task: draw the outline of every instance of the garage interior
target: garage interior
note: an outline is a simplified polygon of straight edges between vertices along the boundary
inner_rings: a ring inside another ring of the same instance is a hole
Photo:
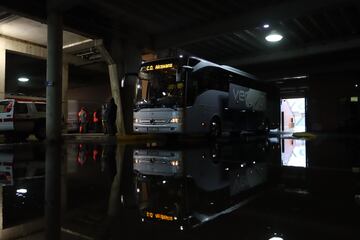
[[[300,1],[288,1],[260,2],[255,4],[227,1],[221,4],[202,1],[191,3],[184,2],[177,7],[175,16],[169,3],[161,2],[151,11],[147,11],[147,2],[141,10],[136,3],[126,1],[119,6],[111,1],[100,3],[93,1],[89,4],[84,4],[79,1],[75,4],[63,4],[63,14],[64,28],[71,32],[64,32],[64,53],[69,54],[74,58],[80,59],[76,64],[86,72],[91,69],[95,72],[106,81],[107,69],[99,51],[89,45],[86,39],[102,39],[110,52],[112,41],[118,37],[124,42],[128,41],[134,43],[146,60],[151,59],[175,56],[186,53],[221,64],[230,65],[251,73],[265,81],[269,81],[279,86],[283,98],[292,97],[305,97],[307,105],[307,130],[321,132],[349,132],[358,131],[359,107],[354,97],[358,96],[360,83],[358,79],[357,57],[359,53],[359,22],[358,15],[359,7],[357,1],[318,1],[305,4]],[[46,5],[44,1],[18,4],[14,1],[4,5],[1,23],[1,35],[9,36],[46,47]],[[272,31],[277,31],[285,37],[279,43],[264,42],[264,37]],[[85,15],[91,15],[92,24],[85,20]],[[33,20],[15,15],[20,12],[24,16],[31,16]],[[82,41],[86,43],[70,47],[66,47]],[[70,85],[77,85],[76,80],[69,80]],[[84,74],[85,81],[93,82]],[[29,31],[21,31],[24,27]]]
[[[38,143],[31,140],[19,144],[34,145],[36,149],[15,144],[6,144],[0,137],[0,170],[11,167],[11,181],[0,188],[0,239],[10,239],[31,236],[35,239],[111,239],[123,236],[145,237],[150,230],[136,224],[150,220],[175,222],[173,213],[153,203],[138,220],[131,211],[157,198],[148,191],[153,191],[171,202],[175,189],[181,195],[175,179],[158,173],[157,178],[136,168],[135,152],[142,153],[171,154],[172,158],[194,159],[214,156],[209,168],[204,165],[204,180],[191,185],[191,189],[214,184],[211,173],[219,171],[228,179],[228,170],[247,167],[253,162],[267,162],[266,182],[271,186],[271,195],[263,185],[253,190],[225,198],[238,203],[229,207],[228,202],[219,200],[222,191],[239,192],[241,182],[220,183],[229,188],[211,192],[206,186],[195,197],[212,199],[200,223],[187,225],[183,222],[169,233],[175,239],[198,238],[216,234],[231,238],[220,231],[236,234],[236,220],[241,223],[245,232],[244,239],[300,239],[307,230],[316,238],[356,239],[360,236],[354,218],[360,211],[360,150],[359,146],[360,122],[360,2],[356,0],[270,0],[246,1],[226,0],[171,1],[59,0],[2,0],[0,6],[0,99],[14,95],[48,98],[47,126],[48,142]],[[281,122],[277,133],[264,142],[251,136],[247,139],[224,141],[205,147],[206,142],[193,144],[192,140],[172,138],[165,144],[162,138],[137,142],[132,129],[134,104],[137,75],[142,63],[158,59],[176,57],[181,55],[198,57],[222,65],[227,65],[255,75],[262,81],[277,87],[280,93],[279,105]],[[112,96],[118,108],[117,117],[118,137],[110,143],[101,133],[92,138],[75,137],[69,142],[65,139],[61,119],[85,106],[92,112],[100,109]],[[27,198],[22,189],[26,187],[46,197],[30,196],[26,206],[33,207],[29,201],[38,201],[42,204],[33,209],[44,209],[37,214],[24,207],[25,215],[16,218],[17,198]],[[69,109],[68,101],[78,101],[77,110]],[[130,229],[144,229],[144,235],[131,233]],[[257,231],[251,224],[260,221],[261,230]],[[152,231],[154,237],[159,237],[164,229]],[[205,228],[197,233],[190,231],[204,224]],[[17,152],[22,148],[29,154],[25,157]],[[299,140],[292,132],[304,133]],[[337,225],[335,218],[347,219]],[[280,37],[276,40],[267,39],[270,35]],[[38,173],[29,173],[30,168],[38,169]],[[192,202],[188,191],[185,200]],[[28,82],[18,81],[22,77],[28,78]],[[83,208],[77,200],[87,202]],[[189,183],[181,178],[182,187]],[[270,198],[258,197],[259,192]],[[191,174],[202,172],[200,167]],[[42,188],[46,183],[52,190]],[[223,201],[228,208],[220,208]],[[114,224],[123,224],[117,230]],[[200,154],[192,148],[202,149]],[[136,143],[127,142],[127,137]],[[47,200],[56,202],[48,205]],[[245,223],[241,216],[250,221]],[[245,200],[240,202],[234,196]],[[227,162],[234,162],[235,167]]]

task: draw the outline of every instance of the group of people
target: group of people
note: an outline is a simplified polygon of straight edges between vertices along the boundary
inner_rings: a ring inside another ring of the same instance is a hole
[[[87,133],[89,130],[89,125],[92,123],[94,131],[98,133],[102,131],[104,134],[115,135],[116,133],[116,121],[117,105],[112,97],[108,103],[102,105],[101,111],[99,110],[93,112],[91,119],[90,114],[85,107],[82,107],[78,114],[79,126],[79,133]]]

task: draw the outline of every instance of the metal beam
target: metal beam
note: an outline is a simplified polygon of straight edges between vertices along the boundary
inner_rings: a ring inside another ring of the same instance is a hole
[[[294,0],[292,1],[285,1],[275,6],[271,6],[241,14],[227,18],[221,20],[217,19],[207,25],[201,24],[190,27],[186,27],[182,30],[176,29],[176,31],[164,33],[154,37],[155,48],[159,49],[178,46],[182,46],[219,35],[261,25],[264,20],[270,21],[290,19],[299,16],[303,16],[333,4],[343,4],[350,1],[356,3],[358,2],[354,0],[319,0],[315,1],[311,0]]]
[[[360,38],[355,38],[350,40],[344,41],[338,41],[334,42],[324,45],[323,44],[304,47],[300,49],[287,50],[269,54],[265,54],[254,56],[242,58],[238,58],[228,59],[220,62],[221,63],[234,66],[247,65],[257,64],[261,63],[278,61],[283,60],[294,58],[302,57],[332,52],[351,49],[360,47]]]

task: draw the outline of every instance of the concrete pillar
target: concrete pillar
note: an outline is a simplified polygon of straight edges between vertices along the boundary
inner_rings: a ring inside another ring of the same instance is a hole
[[[117,124],[118,135],[122,136],[125,135],[124,120],[123,115],[122,100],[121,102],[120,88],[119,79],[118,68],[116,64],[109,64],[108,67],[109,72],[111,89],[112,95],[118,108],[117,111],[116,126]]]
[[[110,217],[114,217],[118,215],[120,210],[121,202],[121,198],[120,194],[121,188],[120,189],[121,184],[122,170],[124,159],[124,146],[118,145],[117,146],[116,157],[115,162],[116,160],[116,174],[113,180],[113,182],[111,188],[109,197],[108,212],[108,216]]]
[[[1,45],[0,47],[0,99],[3,99],[5,96],[5,78],[6,60],[6,50]]]
[[[62,19],[61,14],[56,11],[49,6],[47,22],[48,26],[48,48],[47,71],[47,79],[46,96],[47,100],[46,117],[46,133],[48,141],[56,141],[60,140],[61,136],[61,112],[62,108],[61,104],[62,98],[61,96],[62,92],[62,48],[63,42]],[[47,4],[51,6],[51,0]]]
[[[121,82],[124,78],[124,86],[120,88],[121,98],[123,109],[125,132],[128,133],[132,133],[133,111],[134,104],[137,79],[137,75],[141,65],[141,53],[139,48],[132,42],[118,39],[114,39],[112,43],[111,51],[111,55],[116,63],[117,68],[118,78]]]
[[[69,74],[68,76],[69,69],[69,65],[66,63],[64,63],[62,67],[62,117],[64,122],[64,126],[63,130],[66,132],[67,132],[67,126],[68,108],[68,86]]]
[[[61,240],[60,236],[61,230],[60,230],[61,194],[61,159],[61,145],[56,142],[52,141],[47,144],[46,148],[45,183],[45,240]]]
[[[0,232],[3,228],[3,186],[0,186]]]

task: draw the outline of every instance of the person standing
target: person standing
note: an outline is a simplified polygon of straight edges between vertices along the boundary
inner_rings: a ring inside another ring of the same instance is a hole
[[[101,112],[98,110],[97,110],[93,112],[93,121],[94,129],[96,133],[100,132],[101,128],[100,121],[101,119],[99,118],[101,118],[99,113]]]
[[[82,133],[87,133],[88,119],[88,114],[84,107],[82,107],[78,114],[80,128],[79,126],[79,132]]]
[[[114,98],[111,98],[107,108],[107,115],[108,129],[108,133],[111,135],[115,135],[116,131],[116,122],[117,106],[115,103]]]
[[[101,113],[102,122],[103,130],[104,134],[108,134],[108,122],[107,124],[108,117],[107,108],[107,104],[103,104],[102,106]]]

